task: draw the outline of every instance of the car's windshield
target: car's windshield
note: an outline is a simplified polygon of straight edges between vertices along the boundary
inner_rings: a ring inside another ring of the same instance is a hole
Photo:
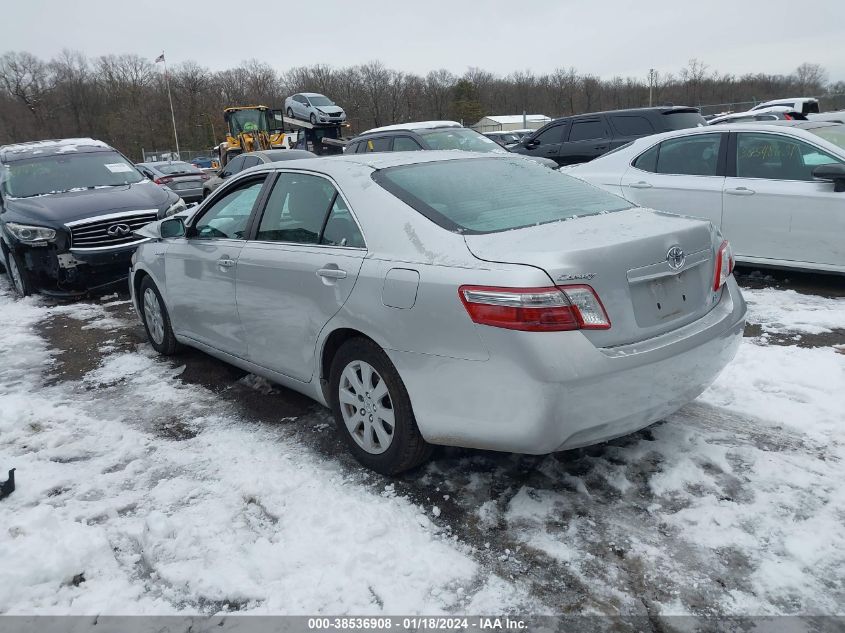
[[[373,179],[383,187],[442,227],[459,232],[484,233],[496,232],[629,208],[631,204],[625,200],[579,180],[524,159],[503,157],[453,160],[399,166],[374,172]]]
[[[175,161],[175,162],[154,165],[155,169],[162,173],[170,175],[187,173],[189,174],[202,173],[200,169],[186,162]]]
[[[4,173],[0,173],[3,190],[8,196],[22,198],[78,190],[126,185],[141,182],[144,178],[135,166],[115,151],[86,152],[73,152],[9,162],[5,167]]]
[[[417,133],[424,137],[431,149],[440,150],[448,150],[455,149],[459,150],[483,152],[502,151],[499,145],[494,141],[473,130],[465,128],[438,128],[427,130],[417,130]]]
[[[833,144],[845,151],[845,125],[838,125],[808,129],[807,131],[812,133]]]
[[[267,116],[265,111],[255,109],[253,110],[241,110],[230,113],[229,117],[232,133],[235,135],[246,132],[269,131]]]
[[[330,106],[335,104],[331,100],[324,96],[320,95],[321,96],[312,96],[307,98],[313,106]]]

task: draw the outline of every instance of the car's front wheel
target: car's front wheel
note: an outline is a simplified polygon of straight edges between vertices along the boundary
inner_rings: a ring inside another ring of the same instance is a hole
[[[382,474],[393,475],[417,466],[429,458],[433,449],[422,437],[417,426],[407,391],[396,369],[382,349],[368,339],[356,338],[343,344],[333,360],[330,376],[333,412],[338,428],[356,459],[364,465]]]
[[[20,256],[13,251],[9,251],[5,249],[5,262],[6,268],[14,289],[18,296],[23,297],[33,294],[34,288],[28,273]]]
[[[169,316],[159,291],[151,278],[147,276],[142,281],[139,292],[139,301],[141,308],[142,318],[149,342],[156,351],[164,355],[172,355],[178,351],[179,346],[172,329]]]
[[[312,125],[316,124],[317,123],[317,119],[315,114],[313,113],[311,113],[309,118]]]

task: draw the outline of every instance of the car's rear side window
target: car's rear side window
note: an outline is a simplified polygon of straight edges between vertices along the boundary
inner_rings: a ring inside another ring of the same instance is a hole
[[[391,137],[378,137],[365,140],[363,143],[364,147],[364,152],[381,152],[390,151],[391,145]]]
[[[699,112],[682,110],[678,111],[668,111],[663,113],[662,119],[665,131],[670,131],[702,126],[706,126],[706,121]]]
[[[646,136],[654,133],[654,128],[646,117],[635,115],[613,115],[610,117],[614,127],[619,134],[625,136]]]
[[[629,202],[577,179],[520,158],[464,159],[421,163],[390,168],[374,172],[373,179],[387,190],[442,227],[458,232],[477,233],[490,233],[628,208],[632,206]]]

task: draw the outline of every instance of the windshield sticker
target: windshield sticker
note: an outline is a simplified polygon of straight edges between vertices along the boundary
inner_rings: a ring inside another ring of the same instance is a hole
[[[114,163],[110,164],[106,164],[104,165],[110,172],[115,173],[123,173],[132,172],[133,170],[131,166],[125,163]]]

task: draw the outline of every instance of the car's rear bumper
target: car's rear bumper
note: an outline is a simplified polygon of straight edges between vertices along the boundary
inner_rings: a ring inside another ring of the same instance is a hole
[[[719,304],[703,318],[673,332],[632,345],[599,349],[579,332],[539,333],[516,332],[483,326],[482,337],[490,350],[489,361],[467,361],[428,355],[388,351],[408,389],[421,433],[431,443],[537,454],[592,444],[638,430],[655,422],[694,399],[711,384],[736,353],[744,328],[746,307],[734,279],[730,278]]]
[[[200,187],[185,189],[170,189],[186,202],[190,202],[200,200],[203,198],[203,186],[198,186]]]

